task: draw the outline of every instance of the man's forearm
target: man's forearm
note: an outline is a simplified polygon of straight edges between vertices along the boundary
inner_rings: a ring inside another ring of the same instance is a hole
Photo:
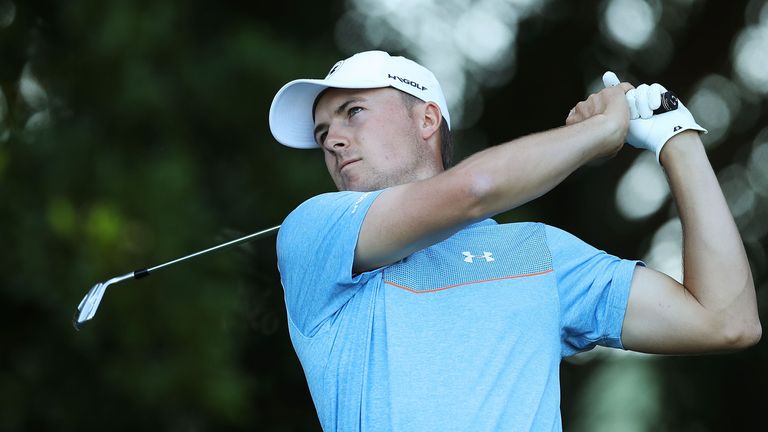
[[[683,132],[670,140],[661,153],[661,161],[667,173],[671,189],[678,208],[683,228],[683,238],[684,286],[712,316],[716,320],[715,327],[722,331],[721,335],[728,344],[747,347],[761,337],[754,285],[748,260],[738,231],[697,132]]]
[[[597,157],[610,155],[622,147],[615,142],[621,142],[622,129],[605,116],[598,115],[579,123],[523,137],[513,141],[496,146],[474,155],[455,167],[456,174],[471,179],[473,193],[479,197],[477,213],[479,218],[488,217],[519,206],[548,192],[578,168]]]

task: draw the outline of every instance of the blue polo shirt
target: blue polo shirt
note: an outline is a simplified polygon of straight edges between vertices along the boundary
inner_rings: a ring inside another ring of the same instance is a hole
[[[391,265],[360,274],[352,274],[355,245],[366,212],[379,193],[340,192],[321,195],[304,202],[285,219],[278,236],[277,252],[292,342],[302,365],[324,431],[463,431],[562,430],[559,407],[559,364],[562,358],[601,345],[622,348],[620,337],[635,261],[622,260],[590,246],[562,230],[538,223],[498,224],[490,219],[468,226],[447,239]]]

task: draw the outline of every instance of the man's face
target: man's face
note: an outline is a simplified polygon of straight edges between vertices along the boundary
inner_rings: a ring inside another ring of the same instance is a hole
[[[420,136],[418,125],[419,115],[410,115],[399,91],[391,88],[357,90],[341,89],[328,89],[320,97],[315,109],[315,139],[323,149],[327,168],[338,190],[367,191],[381,189],[430,177],[436,174],[433,155],[427,143]]]

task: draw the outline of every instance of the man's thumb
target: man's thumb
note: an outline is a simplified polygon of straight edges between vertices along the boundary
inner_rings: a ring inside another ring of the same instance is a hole
[[[603,75],[602,79],[605,87],[611,87],[616,86],[620,84],[620,81],[616,74],[610,71],[606,71]]]

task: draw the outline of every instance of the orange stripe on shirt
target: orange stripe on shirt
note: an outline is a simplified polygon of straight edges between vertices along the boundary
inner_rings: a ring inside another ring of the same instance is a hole
[[[508,276],[468,282],[437,288],[425,290],[415,290],[411,288],[393,283],[394,282],[384,281],[384,283],[416,294],[430,293],[449,289],[467,285],[502,280],[536,276],[549,273],[553,271],[553,269],[549,269],[544,271],[533,273],[518,275]]]

